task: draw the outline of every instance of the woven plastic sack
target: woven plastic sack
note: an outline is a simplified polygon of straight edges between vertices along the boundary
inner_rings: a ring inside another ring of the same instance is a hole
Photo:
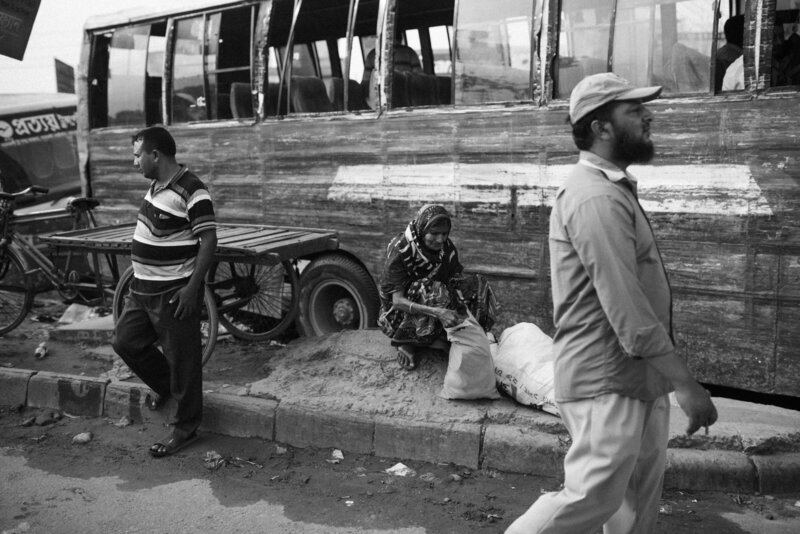
[[[456,326],[445,329],[448,339],[451,343],[447,370],[439,396],[446,399],[499,399],[500,395],[497,390],[489,341],[483,329],[474,317],[470,314],[463,322]]]
[[[532,323],[519,323],[501,332],[493,359],[498,388],[521,404],[534,407],[554,415],[560,415],[554,398],[553,340]]]

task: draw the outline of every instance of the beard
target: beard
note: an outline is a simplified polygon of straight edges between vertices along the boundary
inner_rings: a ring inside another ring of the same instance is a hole
[[[618,129],[614,124],[615,135],[617,141],[613,149],[613,156],[619,161],[624,161],[630,164],[637,163],[648,163],[654,156],[654,146],[651,140],[647,139],[634,139],[625,129]]]

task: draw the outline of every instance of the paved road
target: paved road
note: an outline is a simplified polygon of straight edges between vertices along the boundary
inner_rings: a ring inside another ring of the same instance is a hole
[[[336,463],[329,449],[297,449],[258,439],[239,439],[211,434],[174,457],[156,460],[146,455],[145,448],[166,431],[157,425],[115,426],[111,420],[65,417],[53,425],[22,427],[18,423],[37,412],[18,413],[0,408],[0,532],[59,533],[238,533],[313,534],[320,533],[455,534],[500,532],[544,490],[556,489],[558,480],[488,471],[470,471],[456,466],[408,462],[417,476],[400,478],[384,472],[397,461],[343,452],[344,459]],[[800,495],[760,496],[673,492],[663,497],[658,534],[784,534],[800,532],[800,508],[793,505]],[[230,461],[211,470],[204,459],[211,451]],[[73,435],[90,431],[94,439],[86,445],[72,444]]]

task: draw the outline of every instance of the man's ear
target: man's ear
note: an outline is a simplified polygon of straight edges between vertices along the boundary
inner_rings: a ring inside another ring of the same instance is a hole
[[[602,139],[609,139],[611,132],[611,126],[610,122],[598,120],[593,120],[590,127],[595,138]]]

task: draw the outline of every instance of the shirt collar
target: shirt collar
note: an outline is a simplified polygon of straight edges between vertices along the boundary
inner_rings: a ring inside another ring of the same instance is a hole
[[[579,164],[602,171],[610,181],[617,182],[625,178],[636,185],[637,179],[631,174],[624,171],[605,159],[589,151],[580,150]]]
[[[153,180],[151,184],[151,190],[153,194],[161,190],[165,189],[169,187],[177,181],[184,173],[188,171],[188,167],[180,163],[180,168],[173,176],[165,186],[161,187],[157,187],[157,181]]]

